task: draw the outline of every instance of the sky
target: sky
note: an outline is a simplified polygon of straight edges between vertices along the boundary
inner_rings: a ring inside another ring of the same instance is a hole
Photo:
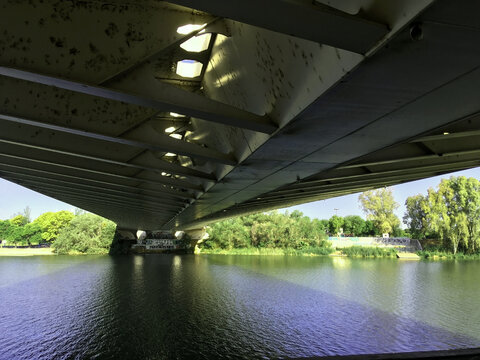
[[[74,211],[75,207],[48,197],[0,178],[0,219],[9,219],[15,213],[21,212],[28,206],[30,207],[32,220],[44,212],[51,211],[55,212],[62,210]],[[358,215],[365,217],[359,205],[358,199],[359,193],[300,205],[284,209],[279,211],[287,210],[291,212],[294,210],[299,210],[311,218],[327,219],[336,214],[340,216]],[[460,176],[473,177],[480,180],[480,167],[472,169],[456,172],[449,174],[403,184],[391,187],[393,191],[394,198],[400,205],[395,214],[401,219],[405,212],[405,201],[407,197],[419,194],[426,194],[428,188],[437,186],[442,178],[448,178],[451,176]]]

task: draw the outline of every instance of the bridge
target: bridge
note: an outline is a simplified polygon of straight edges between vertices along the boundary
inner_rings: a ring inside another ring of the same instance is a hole
[[[0,3],[0,168],[0,177],[108,218],[127,229],[193,229],[230,216],[284,207],[411,181],[480,165],[480,2],[473,0],[344,0],[174,0],[170,1],[96,0],[5,0]]]

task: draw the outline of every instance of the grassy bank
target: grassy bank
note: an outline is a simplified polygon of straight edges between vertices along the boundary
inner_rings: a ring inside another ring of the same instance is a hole
[[[393,248],[370,247],[358,246],[347,247],[338,249],[341,253],[349,257],[370,257],[374,258],[385,257],[389,258],[396,257],[396,250]]]
[[[55,255],[52,250],[51,248],[0,248],[0,256],[28,256],[49,255]]]
[[[422,259],[437,260],[451,259],[464,260],[480,260],[480,253],[472,254],[466,254],[459,252],[455,254],[439,250],[424,250],[416,252]]]
[[[315,256],[328,255],[334,251],[331,247],[310,247],[302,249],[284,248],[258,248],[252,247],[250,248],[235,248],[227,250],[225,249],[207,249],[203,248],[200,250],[200,254],[209,254],[232,255],[275,255],[282,256],[286,255],[303,256]]]
[[[283,256],[287,255],[304,256],[324,256],[332,254],[334,252],[340,256],[357,257],[370,257],[372,258],[387,257],[391,258],[396,257],[396,253],[395,249],[391,248],[367,247],[359,246],[354,246],[350,247],[340,248],[336,250],[330,247],[311,247],[303,249],[283,248],[235,248],[227,250],[225,249],[201,249],[200,254],[240,255],[276,255]]]

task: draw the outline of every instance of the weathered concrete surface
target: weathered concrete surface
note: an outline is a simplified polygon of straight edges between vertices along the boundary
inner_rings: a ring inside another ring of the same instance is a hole
[[[229,6],[218,0],[140,1],[136,2],[102,1],[7,0],[0,3],[0,21],[4,26],[0,36],[0,177],[104,216],[129,229],[197,229],[214,220],[357,192],[480,165],[480,101],[477,90],[480,85],[480,34],[477,18],[480,4],[473,0],[401,0],[393,2],[366,0],[350,2],[262,1],[232,1]],[[179,45],[201,34],[212,34],[207,50],[198,53],[186,51]],[[200,75],[191,79],[176,73],[180,61],[187,59],[203,63]],[[180,34],[176,29],[187,24],[203,25],[190,34]]]

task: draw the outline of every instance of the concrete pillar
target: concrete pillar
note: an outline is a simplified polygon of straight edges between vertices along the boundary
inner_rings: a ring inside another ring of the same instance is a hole
[[[137,242],[137,238],[136,234],[137,230],[127,229],[120,228],[117,226],[112,244],[110,248],[109,254],[112,255],[124,254],[128,254],[130,249],[133,244]]]
[[[199,253],[200,251],[198,245],[206,239],[208,238],[208,234],[205,227],[201,227],[203,228],[187,230],[186,229],[185,234],[189,242],[190,242],[190,251],[192,251],[195,253]]]

